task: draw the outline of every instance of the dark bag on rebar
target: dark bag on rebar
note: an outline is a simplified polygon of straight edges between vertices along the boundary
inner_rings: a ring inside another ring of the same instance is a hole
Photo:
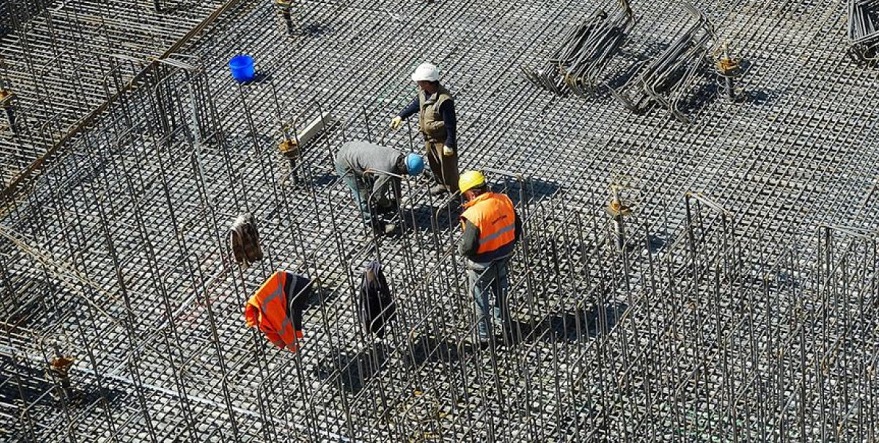
[[[253,216],[250,214],[242,214],[237,217],[232,226],[230,232],[230,246],[233,253],[234,259],[237,263],[246,265],[263,259],[263,254],[259,245],[259,238],[258,233]]]
[[[384,336],[386,326],[395,315],[396,305],[389,288],[385,277],[381,269],[381,265],[376,261],[371,261],[363,272],[359,294],[358,307],[358,314],[366,332],[374,334],[380,338]]]

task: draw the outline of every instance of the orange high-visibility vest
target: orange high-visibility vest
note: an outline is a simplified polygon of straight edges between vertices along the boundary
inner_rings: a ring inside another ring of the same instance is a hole
[[[464,225],[464,220],[469,221],[479,229],[479,244],[476,255],[470,259],[475,262],[486,264],[511,254],[515,243],[515,214],[512,201],[504,194],[486,192],[464,204],[465,210],[461,217],[462,229]]]
[[[296,330],[288,314],[288,296],[287,291],[290,278],[295,280],[295,276],[284,271],[275,271],[246,303],[244,315],[247,327],[257,327],[259,331],[263,332],[268,340],[280,348],[286,348],[295,353],[298,349],[298,340],[302,338],[303,334],[301,330]]]

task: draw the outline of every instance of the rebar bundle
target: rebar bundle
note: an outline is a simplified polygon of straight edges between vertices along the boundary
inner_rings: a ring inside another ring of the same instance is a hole
[[[598,10],[580,24],[572,28],[552,57],[540,68],[532,71],[522,66],[522,72],[534,84],[560,95],[568,91],[581,96],[594,96],[602,80],[602,73],[609,61],[622,47],[626,35],[634,23],[633,14],[627,0],[619,0],[617,9],[611,14]]]
[[[644,112],[656,104],[663,106],[678,120],[685,123],[691,122],[681,107],[685,97],[692,93],[693,80],[700,68],[704,68],[707,61],[707,55],[712,44],[716,39],[713,26],[703,12],[686,2],[681,2],[682,6],[696,20],[681,33],[659,56],[648,63],[629,81],[613,94],[625,107],[636,113]]]
[[[850,43],[849,54],[856,60],[867,63],[874,63],[877,59],[877,49],[879,49],[879,30],[877,26],[879,18],[879,2],[872,0],[850,0],[848,3],[848,36]]]

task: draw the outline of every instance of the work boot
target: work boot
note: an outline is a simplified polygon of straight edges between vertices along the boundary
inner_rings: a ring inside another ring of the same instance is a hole
[[[390,235],[396,231],[396,225],[392,223],[388,223],[381,221],[377,221],[372,224],[373,233],[378,236]]]
[[[448,190],[445,185],[437,183],[430,187],[430,194],[436,196],[444,194],[448,192]]]
[[[398,209],[398,205],[396,200],[385,200],[384,202],[380,201],[376,206],[376,214],[382,215],[395,214]]]
[[[506,321],[502,318],[501,311],[498,307],[493,307],[492,324],[494,335],[499,339],[497,340],[507,346],[514,344],[514,340],[515,336],[512,322]]]

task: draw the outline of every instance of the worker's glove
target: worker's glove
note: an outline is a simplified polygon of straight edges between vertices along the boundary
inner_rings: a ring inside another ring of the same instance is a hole
[[[442,150],[444,156],[451,156],[455,154],[455,150],[449,146],[443,145]]]
[[[400,128],[402,125],[403,119],[399,116],[393,118],[391,122],[390,127],[392,130],[396,130]]]

